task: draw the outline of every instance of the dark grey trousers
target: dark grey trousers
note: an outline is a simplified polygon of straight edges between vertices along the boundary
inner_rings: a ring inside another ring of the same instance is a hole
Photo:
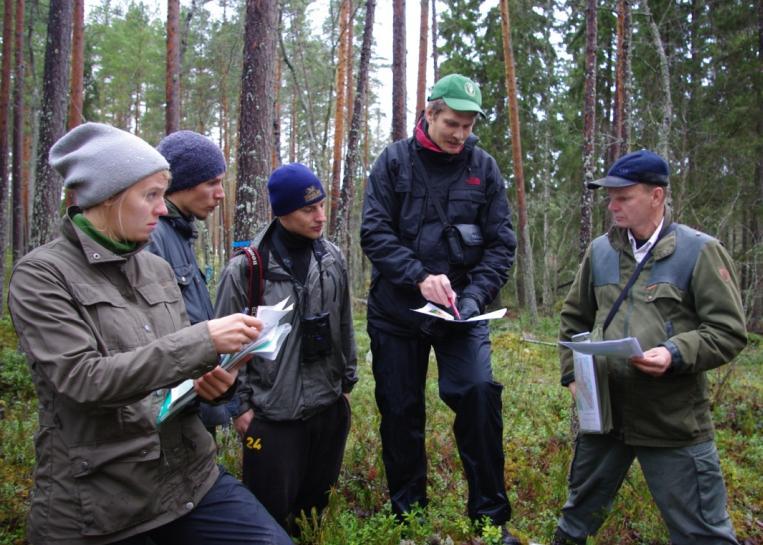
[[[562,510],[558,525],[571,538],[584,541],[587,536],[595,534],[605,520],[617,493],[634,459],[638,459],[650,491],[668,528],[672,545],[697,545],[738,544],[726,508],[726,491],[714,442],[710,441],[685,447],[667,448],[629,446],[611,435],[580,434],[577,440],[569,477],[569,497]]]

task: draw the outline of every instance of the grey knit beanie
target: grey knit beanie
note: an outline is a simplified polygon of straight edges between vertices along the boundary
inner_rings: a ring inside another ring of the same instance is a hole
[[[96,205],[126,189],[143,179],[162,170],[169,170],[169,165],[162,155],[146,142],[137,136],[109,125],[98,123],[85,123],[74,128],[57,141],[51,148],[49,154],[49,163],[64,179],[64,187],[76,190],[76,201],[79,206],[85,209]]]
[[[201,183],[214,179],[226,171],[226,164],[222,151],[212,140],[201,134],[186,130],[180,130],[166,136],[159,142],[157,149],[166,159],[169,163],[172,176],[172,180],[166,194],[170,194],[179,191],[192,188]]]

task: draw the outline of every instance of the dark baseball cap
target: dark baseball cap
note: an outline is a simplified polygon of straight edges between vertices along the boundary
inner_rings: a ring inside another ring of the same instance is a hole
[[[588,189],[595,189],[600,187],[611,188],[625,187],[640,183],[662,186],[668,186],[669,168],[667,162],[660,156],[648,150],[641,150],[621,156],[609,170],[606,177],[587,183]]]
[[[439,79],[434,85],[428,98],[429,101],[441,99],[454,111],[467,112],[476,112],[484,117],[485,115],[481,107],[482,99],[479,87],[474,81],[460,74],[450,74]]]

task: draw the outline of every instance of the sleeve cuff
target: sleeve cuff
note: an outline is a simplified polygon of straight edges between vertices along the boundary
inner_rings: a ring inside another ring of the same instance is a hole
[[[574,373],[568,373],[564,375],[563,375],[561,379],[561,385],[565,387],[567,387],[573,382],[575,382],[575,378]]]
[[[667,373],[672,374],[680,374],[685,370],[686,366],[680,351],[674,342],[669,340],[660,345],[667,349],[671,355],[671,363],[668,369]]]

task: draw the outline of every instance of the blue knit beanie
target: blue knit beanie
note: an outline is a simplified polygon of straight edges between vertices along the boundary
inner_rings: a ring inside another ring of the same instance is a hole
[[[203,182],[211,180],[224,173],[226,169],[225,159],[219,147],[211,140],[205,136],[195,132],[186,130],[181,130],[168,135],[159,142],[157,149],[169,162],[172,179],[167,194],[182,190],[191,188]]]
[[[323,200],[326,196],[322,184],[316,175],[305,165],[297,163],[283,165],[273,171],[267,185],[270,202],[274,216],[284,216],[296,210]]]

